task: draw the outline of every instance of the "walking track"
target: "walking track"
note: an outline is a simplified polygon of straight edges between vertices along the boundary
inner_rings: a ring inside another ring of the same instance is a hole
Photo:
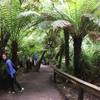
[[[63,100],[61,95],[60,94],[60,93],[55,86],[55,84],[51,81],[52,69],[49,68],[51,67],[45,66],[42,65],[40,71],[41,72],[30,72],[26,74],[24,74],[20,77],[19,81],[21,84],[25,89],[26,90],[22,93],[10,94],[7,93],[7,91],[0,91],[0,100]]]

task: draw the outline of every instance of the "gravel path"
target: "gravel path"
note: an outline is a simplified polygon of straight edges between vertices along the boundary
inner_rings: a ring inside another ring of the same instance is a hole
[[[51,71],[50,67],[46,66],[43,66],[42,64],[40,72],[36,73],[38,72],[32,72],[25,74],[23,74],[19,80],[19,81],[21,84],[25,89],[26,90],[22,93],[10,94],[7,93],[7,91],[0,91],[0,100],[63,100],[62,97],[59,92],[56,88],[54,83],[51,80],[52,70]]]

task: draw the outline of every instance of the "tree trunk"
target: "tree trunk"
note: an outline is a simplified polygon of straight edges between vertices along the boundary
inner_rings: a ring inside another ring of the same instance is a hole
[[[59,55],[59,62],[57,66],[59,68],[61,68],[62,59],[64,50],[64,44],[62,44],[60,48]]]
[[[23,2],[23,0],[19,0],[20,4],[21,6]]]
[[[5,46],[6,46],[10,36],[11,35],[7,32],[1,34],[0,49],[0,58],[1,56],[1,55],[4,51],[5,53]],[[1,32],[3,32],[2,30]]]
[[[64,48],[65,54],[65,65],[67,69],[65,70],[69,69],[69,33],[65,28],[64,30],[64,34],[65,46],[65,50]]]
[[[9,32],[5,32],[3,36],[3,47],[5,47],[6,46],[8,41],[10,37],[10,33]]]
[[[57,62],[60,54],[60,50],[59,50],[56,55],[55,58]]]
[[[44,56],[47,51],[45,51],[47,50],[43,51],[42,55],[39,61],[37,62],[36,67],[36,71],[38,72],[40,68],[42,61],[42,60]]]
[[[81,78],[81,65],[80,67],[81,60],[80,62],[81,58],[81,51],[82,41],[82,37],[75,37],[73,38],[74,42],[74,64],[75,72],[75,76],[78,76],[76,77]],[[83,100],[84,94],[84,92],[82,88],[80,88],[79,91],[78,100]]]
[[[75,75],[80,78],[81,74],[80,76],[81,72],[80,64],[81,56],[81,49],[82,41],[82,37],[75,37],[73,38],[74,42],[74,65],[75,71]]]
[[[18,48],[18,44],[16,40],[13,40],[11,44],[11,50],[12,56],[12,60],[16,67],[17,67],[18,61],[17,62],[18,58],[18,54],[17,56]]]
[[[5,47],[6,46],[8,41],[10,37],[10,33],[9,32],[4,29],[6,28],[1,27],[1,37],[2,47]]]
[[[84,91],[81,87],[79,90],[78,100],[83,100],[84,98]]]

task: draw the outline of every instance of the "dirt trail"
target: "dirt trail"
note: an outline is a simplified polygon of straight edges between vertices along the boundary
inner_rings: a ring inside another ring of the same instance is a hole
[[[56,88],[54,84],[51,80],[52,70],[51,71],[50,67],[46,66],[43,66],[42,64],[40,72],[36,73],[38,72],[32,72],[25,74],[23,74],[21,78],[20,77],[19,81],[21,84],[25,89],[26,90],[22,93],[18,93],[11,95],[13,94],[8,94],[7,91],[0,91],[0,100],[62,100],[62,97],[59,92]]]

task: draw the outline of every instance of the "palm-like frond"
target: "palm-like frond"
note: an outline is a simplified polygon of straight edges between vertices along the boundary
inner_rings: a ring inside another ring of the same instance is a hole
[[[51,16],[56,17],[55,20],[53,20],[51,21],[60,20],[58,19],[63,20],[69,21],[73,27],[74,33],[73,33],[75,36],[80,35],[82,34],[81,30],[82,26],[81,28],[82,25],[81,18],[84,14],[93,13],[97,10],[98,10],[100,3],[99,1],[95,0],[89,0],[91,1],[83,0],[79,1],[81,0],[75,0],[63,1],[63,3],[60,2],[60,0],[57,2],[53,2],[52,0],[54,9],[51,9],[50,14]],[[89,21],[90,23],[84,27],[83,28],[82,30],[83,32],[83,29],[87,29],[90,28],[86,26],[90,26],[91,22],[92,21]],[[58,23],[57,23],[60,27],[61,29],[61,25]],[[48,12],[50,9],[50,7],[47,8],[49,9]],[[62,27],[63,29],[63,25],[62,23]],[[72,32],[72,28],[70,31]],[[44,18],[45,20],[47,19],[45,18]],[[56,24],[55,26],[57,26]]]
[[[7,0],[5,4],[4,2],[3,5],[1,3],[0,8],[0,22],[2,29],[6,31],[6,32],[3,32],[4,33],[8,32],[6,33],[9,33],[11,36],[12,33],[16,33],[13,31],[15,31],[17,22],[16,17],[19,12],[20,12],[20,8],[18,0],[13,1],[11,0]]]
[[[85,36],[86,35],[88,31],[100,31],[100,19],[97,19],[99,18],[92,16],[94,15],[88,14],[84,15],[81,17],[81,24],[80,31],[81,35]],[[86,31],[87,31],[87,32],[86,33]]]
[[[18,15],[18,18],[28,17],[31,16],[35,16],[33,15],[37,16],[40,16],[40,14],[34,11],[30,11],[32,10],[28,11],[22,12]]]
[[[63,20],[58,20],[54,21],[51,25],[53,26],[53,30],[55,30],[59,28],[67,28],[71,27],[71,23],[67,22],[69,21]]]

